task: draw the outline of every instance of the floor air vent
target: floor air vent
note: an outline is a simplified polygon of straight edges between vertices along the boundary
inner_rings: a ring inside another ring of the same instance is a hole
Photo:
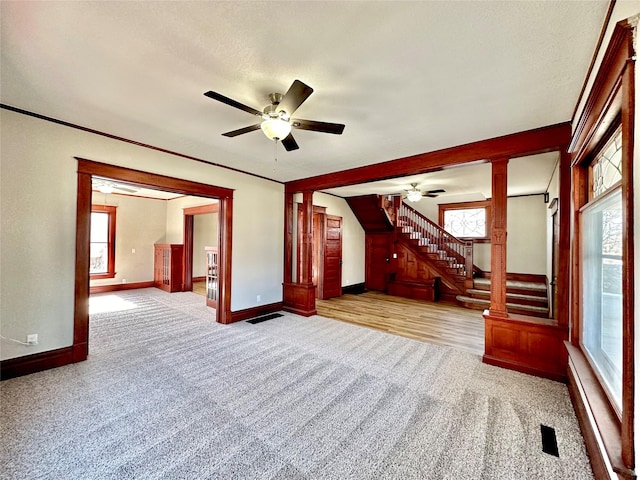
[[[248,320],[247,319],[247,323],[254,324],[260,323],[268,320],[280,317],[284,316],[283,315],[278,313],[272,313],[274,314],[270,314],[258,317]]]
[[[554,456],[559,457],[557,441],[555,430],[554,428],[540,424],[541,431],[542,443],[542,448],[543,452]]]

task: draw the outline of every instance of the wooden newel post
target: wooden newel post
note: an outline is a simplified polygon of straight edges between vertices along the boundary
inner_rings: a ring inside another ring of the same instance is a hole
[[[465,255],[465,271],[466,275],[465,282],[465,288],[473,288],[473,241],[466,241],[464,249]]]

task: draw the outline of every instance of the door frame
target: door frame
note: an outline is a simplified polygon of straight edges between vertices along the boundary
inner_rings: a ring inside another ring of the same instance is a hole
[[[216,321],[220,323],[231,323],[231,266],[233,190],[123,167],[116,166],[75,157],[78,162],[77,184],[76,247],[75,274],[74,319],[72,354],[72,362],[78,362],[86,359],[88,355],[89,333],[89,263],[92,180],[93,175],[110,178],[118,181],[185,195],[191,195],[219,199],[219,259],[220,263],[219,290],[219,308],[216,314]]]
[[[194,216],[199,215],[219,212],[219,203],[213,203],[204,205],[184,208],[183,213],[184,218],[183,225],[183,242],[184,246],[183,269],[183,279],[184,291],[192,291],[193,285],[193,262],[194,254],[193,250],[194,232]],[[218,245],[219,247],[220,238],[218,238]]]

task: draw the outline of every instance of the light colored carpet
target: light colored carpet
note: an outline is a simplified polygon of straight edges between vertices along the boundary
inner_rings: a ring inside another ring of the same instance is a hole
[[[225,326],[212,322],[213,311],[204,306],[202,297],[190,292],[169,294],[156,289],[92,296],[94,312],[112,305],[122,310],[92,314],[90,359],[85,362],[0,383],[0,477],[4,479],[348,479],[593,479],[565,385],[482,364],[478,356],[319,317],[302,318],[291,314],[254,325],[243,322]],[[540,423],[557,429],[560,458],[541,452]]]

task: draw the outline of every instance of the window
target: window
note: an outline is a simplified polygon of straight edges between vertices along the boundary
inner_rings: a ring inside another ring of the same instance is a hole
[[[612,193],[588,206],[582,213],[582,222],[583,320],[582,343],[602,381],[618,410],[621,411],[622,379],[622,268],[623,264],[622,251],[622,198],[621,189],[617,188]]]
[[[439,223],[446,231],[456,237],[464,239],[488,239],[490,235],[490,201],[479,201],[477,202],[472,202],[445,204],[439,204]]]
[[[116,207],[112,206],[93,205],[91,213],[90,257],[89,270],[91,279],[106,278],[111,278],[115,277],[115,247]]]
[[[589,168],[589,202],[581,211],[582,293],[582,344],[603,385],[617,410],[621,412],[622,382],[623,289],[622,285],[623,263],[623,211],[621,181],[622,177],[621,146],[623,141],[619,129],[594,158]]]

